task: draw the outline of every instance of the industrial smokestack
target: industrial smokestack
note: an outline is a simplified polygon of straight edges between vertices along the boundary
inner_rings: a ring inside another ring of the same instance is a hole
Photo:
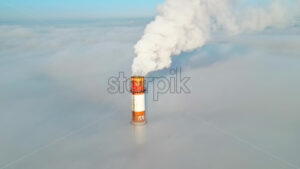
[[[132,119],[131,123],[134,125],[142,125],[146,124],[145,109],[145,92],[144,81],[144,77],[142,76],[133,76],[131,77],[131,81],[132,87],[131,85],[132,99]]]

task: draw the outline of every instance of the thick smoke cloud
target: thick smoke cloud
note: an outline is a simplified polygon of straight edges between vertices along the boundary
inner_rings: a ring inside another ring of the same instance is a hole
[[[247,7],[247,3],[242,4],[242,3],[237,4],[235,1],[227,0],[190,0],[186,1],[178,0],[167,0],[164,4],[159,7],[158,12],[159,13],[155,20],[148,25],[147,26],[142,37],[135,46],[135,56],[132,67],[132,71],[134,75],[145,75],[149,72],[166,68],[170,66],[172,61],[170,56],[177,55],[183,52],[191,51],[204,45],[211,39],[211,33],[222,32],[226,34],[233,35],[244,32],[263,31],[267,26],[279,27],[283,27],[291,23],[290,17],[283,5],[278,2],[273,2],[265,6],[255,7]],[[239,9],[236,11],[237,5]]]

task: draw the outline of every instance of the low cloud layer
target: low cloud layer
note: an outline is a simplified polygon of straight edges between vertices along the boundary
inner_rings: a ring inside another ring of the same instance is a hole
[[[250,168],[299,168],[299,115],[300,57],[299,37],[300,29],[296,26],[281,30],[270,29],[258,34],[239,35],[234,38],[222,37],[215,38],[201,49],[190,53],[184,53],[185,57],[174,57],[171,67],[182,67],[184,76],[192,77],[189,86],[192,94],[167,94],[161,95],[158,102],[153,102],[150,93],[147,97],[147,113],[148,123],[143,132],[144,140],[138,140],[130,123],[131,107],[130,93],[112,95],[106,91],[108,78],[117,75],[120,70],[127,75],[131,75],[131,65],[134,55],[133,46],[143,34],[143,29],[150,19],[140,20],[108,20],[61,23],[13,23],[0,25],[0,134],[0,169],[9,168],[33,169],[38,168],[88,168],[126,168],[130,169],[139,168]],[[156,72],[156,75],[169,75],[164,72]]]

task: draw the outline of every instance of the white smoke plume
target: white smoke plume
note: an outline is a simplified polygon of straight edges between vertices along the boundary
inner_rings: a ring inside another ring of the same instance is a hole
[[[237,1],[229,0],[168,0],[158,8],[158,15],[153,22],[150,23],[146,28],[144,34],[141,39],[135,46],[135,52],[136,56],[133,61],[132,70],[133,75],[146,75],[150,72],[166,68],[171,65],[171,56],[178,55],[182,52],[186,52],[191,51],[204,45],[210,38],[212,33],[217,31],[226,33],[232,35],[245,32],[258,31],[264,30],[268,26],[280,27],[289,23],[289,18],[286,11],[279,2],[272,2],[266,7],[246,7],[246,4],[237,4]]]

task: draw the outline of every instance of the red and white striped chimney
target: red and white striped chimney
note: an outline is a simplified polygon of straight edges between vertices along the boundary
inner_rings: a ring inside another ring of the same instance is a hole
[[[131,123],[134,125],[142,125],[146,124],[145,107],[145,90],[144,83],[145,85],[144,77],[142,76],[133,76],[131,77],[131,81],[132,87],[131,85],[132,99],[132,119]]]

